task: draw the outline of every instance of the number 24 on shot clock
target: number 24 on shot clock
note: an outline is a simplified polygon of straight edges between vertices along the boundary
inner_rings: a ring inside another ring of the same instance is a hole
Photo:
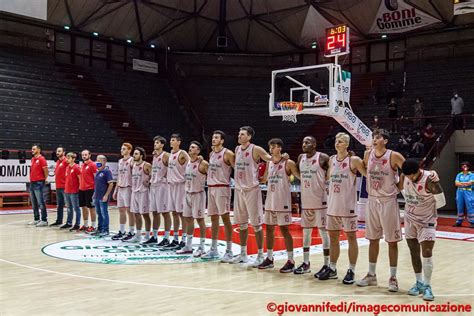
[[[349,27],[343,24],[341,25],[334,26],[326,29],[326,40],[324,54],[325,57],[329,57],[347,54],[350,52],[349,47]]]

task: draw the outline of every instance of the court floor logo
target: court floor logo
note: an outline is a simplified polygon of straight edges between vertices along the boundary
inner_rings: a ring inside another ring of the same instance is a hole
[[[51,244],[42,248],[42,252],[49,256],[61,259],[82,262],[108,264],[127,264],[131,265],[138,264],[168,264],[205,262],[218,260],[220,259],[208,260],[193,257],[193,255],[181,255],[177,254],[173,251],[162,251],[156,244],[148,245],[143,245],[118,241],[113,241],[109,238],[90,238],[69,240]],[[226,249],[226,243],[222,241],[218,241],[218,251],[222,256]],[[235,253],[240,251],[240,247],[232,243],[232,251]],[[211,239],[206,239],[205,244],[206,250],[210,249],[211,243]],[[193,244],[194,249],[197,249],[198,244]],[[195,238],[198,243],[200,238]]]

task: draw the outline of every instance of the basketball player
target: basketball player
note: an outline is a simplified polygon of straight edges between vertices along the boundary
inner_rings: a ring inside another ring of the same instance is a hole
[[[81,166],[81,175],[79,195],[79,201],[83,216],[84,221],[84,225],[78,231],[83,231],[88,234],[91,234],[95,232],[96,220],[96,213],[94,205],[93,207],[93,202],[94,186],[95,182],[94,178],[97,171],[96,165],[91,159],[91,154],[89,150],[85,148],[81,154],[83,160],[83,164]],[[91,220],[91,226],[89,226],[89,215]]]
[[[281,273],[290,273],[294,271],[295,264],[293,254],[293,240],[289,228],[292,221],[291,209],[292,203],[291,204],[290,174],[299,177],[299,173],[297,168],[295,162],[289,159],[285,161],[282,157],[281,152],[283,145],[283,141],[278,138],[273,138],[268,143],[270,152],[273,158],[272,161],[267,162],[267,166],[265,170],[264,181],[267,180],[267,192],[265,204],[264,222],[266,226],[267,258],[257,267],[260,269],[268,269],[274,267],[273,253],[275,225],[278,225],[284,238],[288,259],[286,263],[280,270]]]
[[[369,272],[365,277],[357,282],[357,286],[368,286],[377,285],[376,272],[376,266],[379,250],[379,242],[383,235],[388,245],[389,258],[390,266],[390,276],[388,288],[390,292],[398,292],[398,284],[396,276],[398,256],[398,242],[402,240],[400,212],[397,199],[397,195],[399,191],[397,185],[400,181],[397,170],[401,168],[405,159],[400,153],[387,149],[386,146],[389,140],[390,136],[389,132],[383,129],[373,131],[373,146],[371,150],[367,151],[364,156],[364,164],[367,169],[367,184],[368,200],[366,210],[366,238],[370,240],[369,249]]]
[[[132,180],[131,208],[131,212],[135,214],[136,232],[134,237],[128,240],[128,242],[142,242],[142,237],[141,233],[142,225],[142,216],[145,221],[145,226],[148,230],[145,235],[145,241],[149,238],[150,234],[151,221],[149,215],[149,184],[151,171],[152,167],[150,163],[146,162],[146,154],[144,149],[140,147],[136,147],[133,153]]]
[[[165,234],[163,239],[158,245],[159,247],[163,247],[169,244],[169,237],[171,226],[171,218],[168,207],[169,186],[166,177],[169,157],[169,153],[164,151],[163,148],[166,144],[166,139],[161,136],[156,136],[154,139],[154,147],[152,168],[150,192],[150,211],[153,215],[153,236],[146,241],[145,244],[157,243],[158,239],[158,231],[160,224],[160,214],[162,215],[164,220]]]
[[[226,251],[220,262],[228,263],[233,259],[232,246],[232,226],[229,215],[231,194],[230,183],[230,179],[232,168],[235,163],[235,156],[233,152],[227,148],[223,147],[226,135],[223,131],[217,130],[213,132],[212,141],[212,152],[210,153],[208,174],[207,178],[208,190],[208,214],[211,218],[212,226],[212,242],[211,249],[204,255],[200,258],[207,259],[213,259],[219,256],[217,248],[219,225],[219,215],[224,223],[226,243]]]
[[[306,136],[303,140],[302,147],[303,153],[298,158],[298,163],[301,182],[301,203],[302,207],[301,220],[301,226],[303,229],[303,263],[293,272],[296,274],[302,274],[311,272],[309,259],[312,234],[313,228],[317,227],[322,240],[323,248],[324,262],[322,267],[315,275],[316,279],[329,265],[329,235],[326,229],[327,205],[326,174],[329,167],[329,155],[316,151],[316,139],[312,136]]]
[[[335,146],[337,154],[330,157],[327,175],[329,182],[329,195],[328,200],[327,223],[326,229],[329,231],[330,243],[330,260],[329,267],[318,275],[319,280],[338,279],[336,265],[340,252],[339,236],[342,228],[346,234],[349,246],[348,252],[349,258],[349,268],[343,280],[343,284],[352,284],[355,282],[354,277],[354,272],[358,254],[358,247],[356,234],[357,230],[357,213],[355,212],[356,200],[356,174],[358,170],[364,176],[366,172],[361,158],[350,155],[347,149],[349,145],[350,139],[349,135],[345,133],[337,133],[335,140]]]
[[[446,203],[444,194],[439,182],[433,182],[430,172],[420,169],[417,161],[413,159],[407,159],[402,166],[402,171],[405,176],[402,194],[404,195],[406,202],[404,219],[405,235],[410,251],[412,264],[416,278],[416,283],[408,292],[409,295],[416,296],[422,294],[425,301],[433,301],[434,297],[431,287],[431,277],[433,269],[432,251],[435,243],[437,218],[437,209],[443,207]],[[421,252],[422,258],[420,258],[420,244],[421,246]],[[423,271],[424,280],[422,276]]]
[[[169,186],[168,208],[171,213],[172,211],[173,217],[174,237],[172,242],[162,248],[165,250],[182,249],[186,244],[186,224],[183,220],[183,212],[185,200],[185,170],[189,157],[186,151],[179,149],[182,141],[181,135],[176,133],[171,135],[170,141],[171,151],[168,162],[167,179]],[[179,243],[179,235],[180,219],[182,223],[182,239]]]
[[[241,249],[241,253],[233,259],[230,263],[248,263],[247,251],[248,225],[250,219],[250,223],[254,228],[258,250],[258,254],[256,259],[252,266],[257,267],[264,261],[263,246],[263,232],[262,228],[263,220],[263,207],[261,191],[259,186],[258,171],[258,162],[260,159],[266,162],[271,160],[272,158],[262,147],[252,144],[251,141],[255,133],[253,128],[249,126],[244,126],[240,128],[238,138],[239,146],[237,146],[235,152],[236,156],[235,163],[235,176],[234,213],[235,223],[239,225],[239,233]],[[282,156],[287,159],[287,154]]]
[[[133,158],[131,157],[132,145],[129,143],[123,143],[121,147],[121,153],[122,157],[118,163],[118,177],[116,186],[113,195],[113,199],[117,200],[117,205],[119,209],[119,232],[111,238],[113,240],[121,240],[126,241],[134,237],[135,225],[135,216],[130,211],[132,176],[132,170]],[[129,228],[129,233],[126,235],[125,228],[127,220],[127,216],[128,214]]]
[[[194,257],[201,257],[205,251],[206,225],[204,220],[205,216],[206,199],[205,186],[208,168],[208,162],[198,158],[202,150],[202,145],[196,141],[192,141],[189,148],[189,155],[190,159],[186,165],[185,174],[186,181],[185,186],[186,193],[183,214],[186,230],[187,235],[186,246],[176,251],[176,254],[193,254],[192,242],[194,233],[194,220],[196,220],[200,229],[200,245],[194,253]]]

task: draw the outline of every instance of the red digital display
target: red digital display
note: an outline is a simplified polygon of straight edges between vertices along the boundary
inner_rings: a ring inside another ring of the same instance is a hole
[[[348,54],[349,52],[349,28],[345,25],[340,25],[332,27],[326,29],[326,39],[324,55],[327,57],[339,55]]]

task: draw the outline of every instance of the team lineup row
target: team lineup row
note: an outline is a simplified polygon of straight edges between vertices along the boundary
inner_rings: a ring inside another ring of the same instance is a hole
[[[220,217],[224,224],[227,249],[220,261],[233,264],[248,262],[247,250],[248,224],[252,225],[255,232],[258,253],[252,266],[259,269],[273,268],[274,226],[279,226],[285,241],[288,259],[279,272],[301,274],[310,272],[309,252],[313,227],[318,229],[322,239],[324,260],[322,268],[314,275],[321,280],[337,279],[337,263],[340,252],[339,234],[343,229],[349,244],[348,255],[350,264],[342,283],[363,286],[377,286],[376,267],[380,239],[384,238],[389,245],[390,275],[388,291],[398,292],[398,284],[396,276],[398,259],[398,242],[402,240],[401,222],[397,194],[401,191],[405,198],[405,233],[416,278],[416,284],[408,291],[409,295],[423,295],[424,300],[434,300],[430,284],[433,267],[432,254],[435,237],[437,209],[444,205],[444,197],[437,174],[420,169],[417,161],[407,160],[399,153],[385,148],[390,135],[384,130],[373,131],[373,145],[365,153],[363,159],[348,152],[350,137],[344,133],[337,134],[335,140],[336,155],[330,157],[316,150],[316,138],[309,136],[303,138],[302,153],[295,162],[282,152],[283,142],[276,137],[268,142],[270,154],[261,147],[252,144],[254,129],[245,125],[239,132],[235,153],[224,147],[225,135],[223,131],[214,131],[212,138],[212,150],[207,161],[200,155],[203,148],[199,142],[191,142],[188,153],[180,148],[181,138],[179,134],[170,135],[170,153],[163,150],[167,140],[160,136],[154,138],[153,163],[147,163],[144,148],[137,147],[132,151],[132,144],[124,143],[121,148],[117,184],[112,194],[112,178],[104,174],[106,158],[98,155],[99,170],[86,170],[104,183],[99,193],[82,194],[80,205],[91,208],[95,206],[99,215],[99,227],[95,234],[102,236],[108,235],[108,219],[102,218],[101,202],[105,203],[111,195],[116,199],[120,214],[119,232],[111,239],[155,245],[165,250],[175,250],[177,254],[187,254],[206,259],[217,259],[221,255],[216,251]],[[366,237],[369,241],[369,271],[365,277],[356,281],[354,272],[358,256],[356,198],[356,172],[367,177]],[[290,175],[301,180],[301,226],[303,230],[303,262],[296,268],[293,257],[293,241],[289,228],[292,221],[291,204]],[[232,251],[232,224],[230,218],[231,180],[233,168],[235,184],[233,209],[234,224],[238,225],[241,250],[235,257]],[[203,248],[206,234],[205,213],[207,203],[207,215],[211,217],[212,244],[208,252]],[[67,154],[66,189],[71,173],[80,171],[74,163],[74,154]],[[200,239],[199,247],[193,251],[194,220],[199,225]],[[68,201],[68,219],[66,226],[72,227],[73,201]],[[266,183],[268,187],[264,206],[259,183]],[[165,234],[158,244],[158,230],[163,218]],[[266,164],[264,175],[259,174],[258,163],[262,159]],[[266,257],[263,251],[263,224],[266,225]],[[83,159],[90,160],[90,153],[82,152]],[[94,228],[87,225],[84,229],[94,233]],[[129,232],[124,232],[128,216]],[[142,236],[143,221],[145,228],[145,237]],[[181,226],[182,230],[181,242],[178,233]],[[173,222],[173,237],[169,236]]]

